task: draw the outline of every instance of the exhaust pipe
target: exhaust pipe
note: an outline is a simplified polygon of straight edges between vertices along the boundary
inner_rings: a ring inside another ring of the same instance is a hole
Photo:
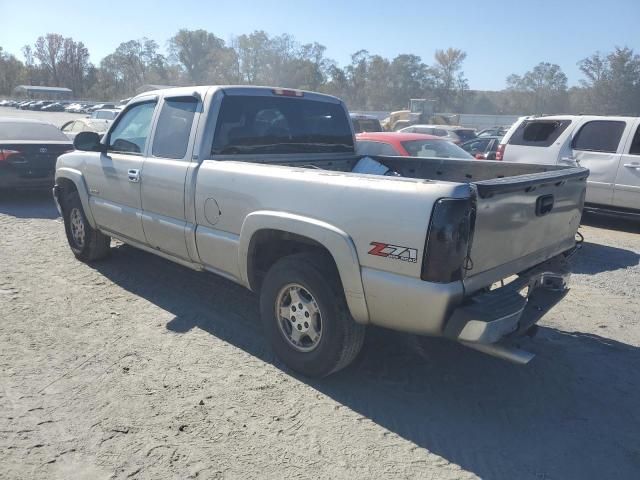
[[[515,363],[520,365],[524,365],[531,361],[535,356],[535,354],[520,349],[516,347],[496,343],[494,344],[486,344],[466,342],[460,342],[464,345],[470,348],[495,357]]]

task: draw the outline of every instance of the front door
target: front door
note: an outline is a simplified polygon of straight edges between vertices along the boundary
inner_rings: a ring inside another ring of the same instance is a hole
[[[578,131],[572,141],[573,155],[576,162],[582,167],[588,168],[590,172],[586,196],[586,203],[604,205],[611,205],[613,200],[613,192],[616,173],[622,150],[621,140],[628,124],[624,121],[612,120],[596,120],[586,122]]]
[[[161,251],[188,260],[189,256],[186,241],[185,182],[191,163],[191,140],[195,133],[194,120],[199,100],[192,96],[164,98],[153,137],[153,144],[143,166],[141,187],[142,205],[142,222],[148,245]]]
[[[618,169],[614,190],[614,206],[633,209],[640,210],[640,120],[638,120],[634,126],[635,130],[632,134],[621,158],[620,165]]]
[[[120,116],[107,136],[107,153],[95,153],[96,157],[87,163],[85,173],[89,191],[92,212],[98,226],[103,229],[140,242],[146,242],[142,224],[141,215],[142,211],[140,189],[141,172],[156,104],[155,99],[130,105]]]

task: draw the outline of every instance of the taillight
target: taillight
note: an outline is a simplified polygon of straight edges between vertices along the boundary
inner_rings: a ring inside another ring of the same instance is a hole
[[[506,146],[506,144],[500,144],[497,149],[496,154],[496,158],[494,158],[498,161],[502,161],[504,158],[504,154]]]
[[[292,97],[303,97],[304,95],[303,91],[288,89],[273,89],[272,92],[275,95],[285,96]]]
[[[21,154],[21,152],[16,150],[2,149],[0,149],[0,161],[6,161],[10,156],[18,154]]]
[[[441,283],[446,283],[463,279],[463,272],[466,266],[475,218],[474,204],[471,198],[461,199],[446,198],[436,201],[432,214],[423,259],[421,278],[426,281]]]

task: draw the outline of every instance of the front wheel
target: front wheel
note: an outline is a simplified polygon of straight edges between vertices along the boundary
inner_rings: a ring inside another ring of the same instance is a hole
[[[323,377],[344,368],[355,359],[363,344],[365,327],[356,323],[350,315],[338,275],[330,257],[319,254],[302,253],[282,258],[267,273],[262,286],[260,301],[261,315],[265,331],[277,356],[291,369],[311,377]]]
[[[63,204],[63,216],[66,234],[69,245],[76,258],[85,262],[98,260],[107,256],[110,251],[110,237],[91,227],[86,218],[79,196],[77,192],[72,192],[65,197]]]

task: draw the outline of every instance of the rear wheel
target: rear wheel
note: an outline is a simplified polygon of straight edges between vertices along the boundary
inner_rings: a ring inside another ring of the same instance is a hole
[[[76,258],[86,262],[91,261],[98,260],[107,256],[110,251],[110,237],[91,227],[86,218],[79,196],[77,192],[71,192],[64,198],[63,205],[63,216],[66,234],[69,245]]]
[[[363,344],[365,327],[354,322],[349,312],[339,278],[331,259],[321,254],[302,253],[282,258],[267,273],[262,286],[260,304],[263,325],[277,356],[291,369],[311,377],[322,377],[344,368],[355,359]]]

